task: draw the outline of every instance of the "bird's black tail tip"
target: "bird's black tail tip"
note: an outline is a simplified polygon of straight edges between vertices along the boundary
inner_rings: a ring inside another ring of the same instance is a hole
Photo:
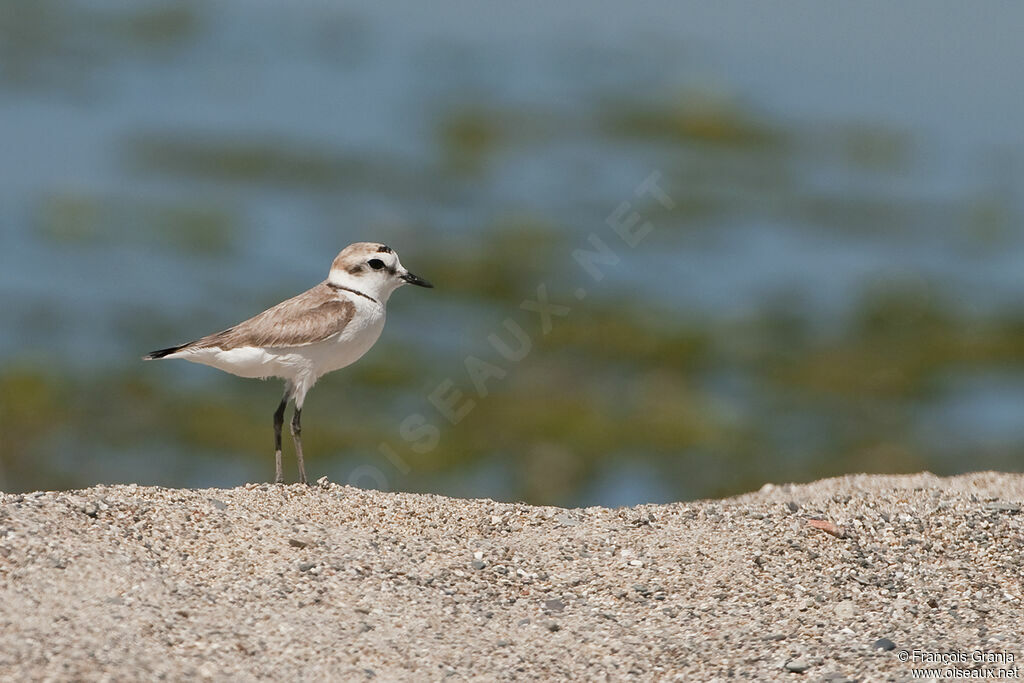
[[[184,348],[183,344],[178,346],[170,347],[163,349],[153,351],[143,357],[143,360],[153,360],[160,359],[177,352]]]

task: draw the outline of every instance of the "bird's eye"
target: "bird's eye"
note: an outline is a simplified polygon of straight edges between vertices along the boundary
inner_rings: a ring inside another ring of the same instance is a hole
[[[368,265],[374,270],[378,270],[383,269],[385,265],[383,261],[379,259],[372,259],[368,261]]]

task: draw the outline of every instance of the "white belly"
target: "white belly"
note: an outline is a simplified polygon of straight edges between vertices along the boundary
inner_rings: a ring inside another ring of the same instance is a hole
[[[384,312],[378,307],[370,309],[374,304],[369,302],[366,309],[357,311],[350,322],[340,334],[316,343],[301,346],[272,348],[242,347],[226,350],[218,348],[204,348],[184,351],[171,356],[211,366],[242,377],[253,378],[279,377],[294,383],[303,384],[307,390],[321,375],[347,366],[359,359],[370,349],[380,336],[385,320]]]

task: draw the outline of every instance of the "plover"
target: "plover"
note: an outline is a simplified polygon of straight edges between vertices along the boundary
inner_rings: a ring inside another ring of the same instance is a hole
[[[285,411],[289,400],[295,400],[291,428],[301,484],[306,482],[301,441],[301,413],[306,394],[321,375],[350,365],[364,355],[378,339],[385,323],[385,306],[392,292],[405,283],[431,288],[430,283],[408,271],[390,247],[379,243],[359,242],[344,248],[334,260],[327,279],[314,287],[226,330],[180,345],[151,352],[143,360],[179,358],[211,366],[242,377],[253,378],[279,377],[285,381],[284,395],[273,416],[275,443],[275,482],[283,481],[281,439]]]

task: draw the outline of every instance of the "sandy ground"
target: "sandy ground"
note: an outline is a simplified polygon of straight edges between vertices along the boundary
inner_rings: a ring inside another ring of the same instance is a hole
[[[564,509],[358,490],[322,482],[316,487],[254,485],[228,490],[176,490],[130,486],[0,496],[0,679],[11,680],[255,679],[302,680],[578,679],[713,680],[730,677],[764,680],[912,680],[914,667],[1024,670],[1024,475],[984,473],[946,479],[929,476],[853,476],[794,486],[773,486],[733,499],[616,509]],[[998,658],[1003,662],[928,663],[933,653],[945,653],[948,660]]]

